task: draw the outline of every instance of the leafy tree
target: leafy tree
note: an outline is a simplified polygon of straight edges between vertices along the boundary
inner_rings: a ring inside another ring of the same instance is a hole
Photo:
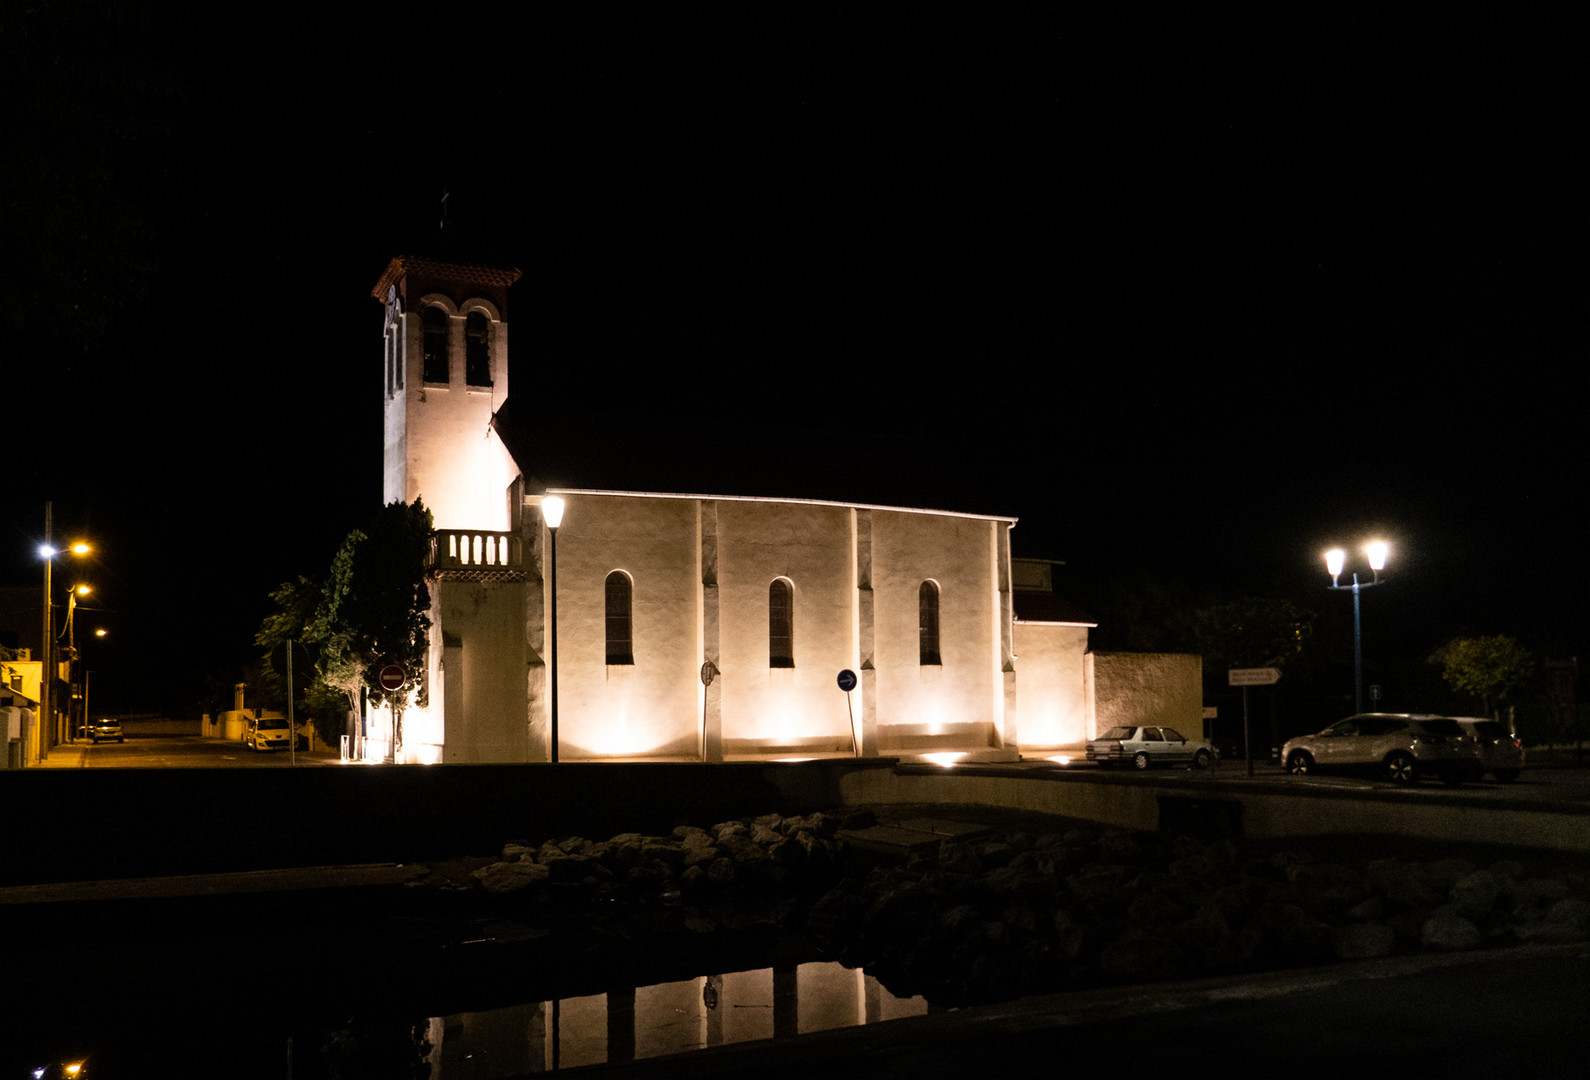
[[[423,574],[433,528],[431,514],[417,498],[412,505],[394,501],[378,512],[367,531],[355,530],[347,536],[334,558],[322,598],[306,637],[321,648],[319,671],[327,684],[346,694],[350,708],[357,708],[361,689],[368,690],[374,699],[392,704],[397,716],[396,742],[401,745],[401,715],[409,693],[405,690],[388,696],[373,683],[372,674],[384,664],[395,663],[412,672],[422,663],[429,626],[430,594]]]
[[[1444,649],[1439,657],[1446,683],[1456,691],[1474,695],[1482,701],[1485,712],[1499,719],[1501,707],[1511,692],[1525,682],[1534,672],[1534,658],[1516,639],[1504,635],[1454,640]]]
[[[305,577],[283,584],[270,595],[277,609],[265,618],[255,639],[269,654],[288,641],[303,642],[314,656],[314,677],[301,699],[323,740],[334,743],[366,690],[374,700],[392,703],[398,717],[398,739],[401,744],[401,713],[409,698],[406,690],[389,695],[374,683],[374,674],[383,664],[396,663],[413,672],[423,661],[430,597],[423,573],[432,531],[432,516],[419,499],[409,506],[397,501],[381,508],[366,530],[351,531],[337,552],[324,585]]]
[[[1301,656],[1312,631],[1316,616],[1313,611],[1285,599],[1244,598],[1236,601],[1201,609],[1194,616],[1194,634],[1200,651],[1208,660],[1224,667],[1282,667]]]
[[[319,651],[309,640],[317,612],[324,596],[324,586],[301,575],[296,581],[286,582],[269,595],[278,609],[265,617],[255,639],[270,659],[261,675],[263,697],[275,707],[284,706],[289,689],[286,682],[283,655],[290,642],[306,650],[295,658],[293,691],[297,693],[294,711],[295,720],[308,718],[322,742],[335,746],[347,727],[349,710],[346,696],[328,685],[320,673],[314,657]]]

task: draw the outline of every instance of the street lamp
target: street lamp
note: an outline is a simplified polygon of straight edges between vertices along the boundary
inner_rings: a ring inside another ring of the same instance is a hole
[[[1390,547],[1383,541],[1376,540],[1365,545],[1364,551],[1373,574],[1373,581],[1360,583],[1357,571],[1352,573],[1351,585],[1342,585],[1340,579],[1345,567],[1346,553],[1343,549],[1335,548],[1324,553],[1327,569],[1333,580],[1330,589],[1338,591],[1351,591],[1353,599],[1354,656],[1355,680],[1355,713],[1363,713],[1363,697],[1360,590],[1382,584],[1379,574],[1385,567]]]
[[[565,501],[559,496],[548,496],[542,500],[542,515],[549,532],[549,581],[550,603],[549,659],[550,667],[550,758],[552,763],[558,763],[558,694],[557,671],[557,600],[556,577],[556,534],[564,513]]]
[[[85,661],[82,697],[82,709],[83,725],[85,736],[90,722],[89,705],[89,694],[92,671],[86,668]],[[106,637],[107,631],[101,627],[94,631],[96,637],[102,639]]]
[[[75,612],[79,597],[86,597],[93,591],[89,585],[79,583],[69,592],[66,623],[62,636],[67,643],[64,653],[67,665],[67,680],[69,687],[73,685],[71,665],[78,660],[78,653],[75,641]],[[68,700],[66,741],[75,741],[76,729],[73,714],[74,710],[73,703]],[[87,717],[85,711],[83,722],[86,729]]]
[[[38,726],[40,761],[47,759],[49,747],[56,723],[53,711],[53,690],[54,674],[52,670],[54,634],[52,595],[52,570],[55,556],[65,552],[53,546],[52,504],[46,501],[44,539],[37,551],[44,563],[43,594],[43,617],[41,647],[40,705]],[[80,556],[92,551],[87,543],[77,542],[65,550]]]

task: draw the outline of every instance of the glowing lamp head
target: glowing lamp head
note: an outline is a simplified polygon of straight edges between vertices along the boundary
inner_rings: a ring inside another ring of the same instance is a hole
[[[1336,547],[1326,552],[1325,557],[1328,573],[1335,579],[1339,578],[1345,564],[1345,550]]]
[[[1386,542],[1377,540],[1366,545],[1365,550],[1372,570],[1378,572],[1385,568],[1389,547]]]
[[[541,507],[544,521],[550,529],[557,529],[561,524],[565,507],[565,500],[555,495],[545,497],[542,501]]]
[[[88,596],[92,591],[92,587],[85,584],[80,584],[74,587],[73,592],[79,596]]]

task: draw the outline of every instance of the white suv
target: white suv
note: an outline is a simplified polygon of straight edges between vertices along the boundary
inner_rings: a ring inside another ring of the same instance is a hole
[[[1283,746],[1282,759],[1288,771],[1298,775],[1329,769],[1376,769],[1393,782],[1406,785],[1425,775],[1435,775],[1451,785],[1480,778],[1484,772],[1475,742],[1455,719],[1436,715],[1370,713],[1348,717],[1318,733],[1291,739]]]

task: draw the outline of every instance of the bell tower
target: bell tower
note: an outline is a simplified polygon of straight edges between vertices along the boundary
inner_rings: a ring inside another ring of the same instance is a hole
[[[437,529],[505,530],[509,527],[507,487],[518,470],[491,426],[491,419],[508,395],[507,293],[521,273],[516,269],[402,255],[391,260],[371,292],[385,306],[383,369],[384,413],[383,502],[421,500],[432,511]]]

